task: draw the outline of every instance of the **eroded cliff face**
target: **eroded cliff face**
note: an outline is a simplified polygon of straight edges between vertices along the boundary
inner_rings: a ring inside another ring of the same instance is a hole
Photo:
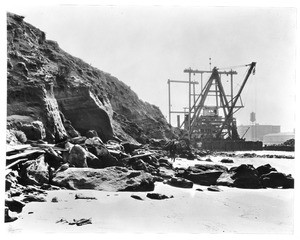
[[[72,56],[61,49],[56,42],[46,39],[45,33],[24,21],[22,16],[8,13],[7,18],[7,83],[8,88],[7,109],[8,116],[29,116],[33,119],[42,121],[46,129],[46,140],[53,142],[61,140],[71,135],[65,128],[66,122],[74,127],[80,134],[85,135],[88,130],[96,130],[99,136],[105,141],[117,137],[123,140],[146,142],[148,138],[174,138],[174,133],[170,125],[168,125],[159,108],[148,103],[141,101],[135,93],[125,84],[109,74],[94,68],[80,59]]]

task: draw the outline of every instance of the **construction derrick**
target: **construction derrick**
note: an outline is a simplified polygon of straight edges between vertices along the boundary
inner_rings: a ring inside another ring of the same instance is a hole
[[[203,71],[199,70],[185,69],[184,72],[189,74],[189,81],[185,81],[189,84],[189,103],[188,112],[185,112],[185,116],[183,121],[179,127],[186,129],[188,133],[188,138],[193,142],[200,143],[226,140],[237,141],[242,141],[237,131],[236,120],[233,115],[240,109],[244,107],[241,97],[241,94],[250,75],[255,69],[256,63],[253,62],[245,66],[249,67],[246,75],[237,93],[234,96],[233,89],[233,76],[238,73],[234,71],[219,71],[216,67],[211,71]],[[193,94],[191,86],[195,86],[199,82],[191,81],[191,74],[201,74],[201,87],[200,94],[195,94],[195,87],[193,87]],[[226,94],[221,78],[223,74],[230,76],[230,94]],[[169,114],[174,113],[179,113],[179,111],[171,111],[170,90],[170,79],[169,81]],[[204,86],[203,85],[203,74],[212,73]]]

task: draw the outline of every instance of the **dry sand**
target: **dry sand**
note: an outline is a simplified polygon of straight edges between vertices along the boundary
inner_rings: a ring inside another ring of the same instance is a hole
[[[146,197],[146,192],[133,193],[129,192],[105,192],[90,190],[73,191],[69,190],[49,191],[46,203],[28,203],[24,208],[17,221],[6,224],[7,232],[27,233],[33,232],[52,233],[68,232],[119,233],[262,233],[275,234],[280,233],[289,234],[293,233],[293,189],[270,189],[250,190],[221,187],[222,192],[209,192],[205,186],[194,185],[193,189],[183,189],[174,187],[161,183],[157,183],[155,192],[175,196],[165,200],[152,200]],[[70,225],[66,223],[55,223],[61,219],[72,221],[72,219],[92,218],[92,224],[82,226]],[[98,198],[96,200],[75,200],[75,193],[80,193]],[[137,200],[129,196],[133,194],[141,196],[144,200]],[[57,197],[59,203],[51,202],[52,197]],[[196,191],[197,187],[204,191]]]
[[[207,233],[204,239],[209,239],[212,235],[219,236],[211,233],[225,233],[231,237],[240,236],[234,233],[253,234],[263,234],[265,240],[267,234],[272,234],[272,239],[286,239],[293,236],[294,218],[294,189],[244,189],[221,187],[222,192],[211,192],[204,186],[196,185],[191,189],[176,188],[162,183],[156,183],[155,192],[175,197],[164,200],[153,200],[146,197],[147,192],[106,192],[91,190],[80,190],[76,191],[68,190],[48,191],[47,202],[38,203],[34,202],[26,204],[17,221],[4,224],[7,236],[15,238],[13,233],[21,233],[23,237],[38,233],[111,233],[116,234],[123,233],[167,233],[173,235],[172,239],[178,237],[177,233]],[[258,166],[270,162],[278,171],[295,174],[294,159],[267,159],[263,158],[247,159],[234,158],[234,163],[225,166],[229,167],[246,163]],[[92,218],[92,224],[82,226],[70,225],[57,221],[64,219],[70,222],[74,219],[82,218]],[[200,162],[177,158],[174,167],[186,167]],[[79,193],[98,199],[96,200],[76,200],[75,195]],[[214,163],[220,164],[220,157],[211,157]],[[132,198],[132,194],[142,197],[143,201]],[[55,196],[59,202],[50,202]],[[196,191],[200,188],[204,191]],[[201,161],[202,165],[206,163]]]

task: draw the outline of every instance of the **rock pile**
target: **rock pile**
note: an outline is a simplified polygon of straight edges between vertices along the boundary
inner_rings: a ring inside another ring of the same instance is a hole
[[[256,168],[251,165],[243,164],[229,169],[223,165],[205,161],[186,168],[174,168],[172,163],[169,159],[169,151],[165,150],[169,143],[164,144],[158,144],[159,140],[151,139],[152,144],[140,145],[118,141],[109,141],[105,143],[98,137],[92,134],[89,138],[80,136],[55,144],[42,143],[31,141],[31,144],[8,146],[7,154],[6,179],[6,221],[11,221],[15,219],[9,216],[9,211],[20,212],[25,203],[33,201],[45,202],[46,190],[69,189],[91,189],[103,191],[154,191],[154,182],[159,181],[175,187],[186,188],[192,188],[194,184],[208,186],[210,191],[217,191],[216,186],[224,186],[242,188],[294,188],[294,180],[292,176],[279,172],[269,164],[263,165]],[[206,155],[203,152],[189,148],[183,148],[178,152],[179,156],[182,151],[198,159]],[[150,198],[164,199],[164,197],[149,194]],[[225,158],[225,162],[230,166],[232,162]]]

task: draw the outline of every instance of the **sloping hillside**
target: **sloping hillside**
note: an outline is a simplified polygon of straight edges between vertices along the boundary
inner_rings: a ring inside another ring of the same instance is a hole
[[[96,130],[99,136],[105,141],[117,137],[123,140],[136,141],[143,143],[150,138],[174,138],[173,130],[164,117],[158,107],[142,101],[127,85],[111,75],[91,66],[80,59],[72,56],[61,49],[55,41],[47,40],[44,32],[25,22],[24,17],[8,12],[7,17],[7,91],[7,113],[9,121],[28,121],[28,118],[42,121],[46,129],[46,140],[51,142],[58,141],[72,135],[70,129],[75,128],[81,135],[85,135],[88,130]]]

